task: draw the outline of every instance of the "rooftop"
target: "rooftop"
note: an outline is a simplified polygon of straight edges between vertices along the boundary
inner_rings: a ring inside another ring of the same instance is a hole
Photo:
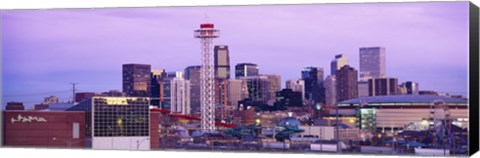
[[[379,105],[383,105],[381,106],[388,105],[428,105],[432,104],[436,101],[442,101],[446,103],[448,105],[464,105],[464,106],[468,105],[468,100],[466,99],[454,98],[446,96],[426,95],[390,95],[388,96],[380,96],[364,97],[352,99],[344,101],[337,103],[339,106],[347,106],[352,105],[357,106],[360,104],[367,104],[372,106]]]

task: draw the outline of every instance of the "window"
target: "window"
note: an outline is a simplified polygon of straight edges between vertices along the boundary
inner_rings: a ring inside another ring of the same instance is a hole
[[[72,129],[73,134],[72,132],[73,139],[78,139],[79,137],[80,130],[79,132],[80,129],[79,124],[78,122],[74,122],[73,125],[73,131]]]

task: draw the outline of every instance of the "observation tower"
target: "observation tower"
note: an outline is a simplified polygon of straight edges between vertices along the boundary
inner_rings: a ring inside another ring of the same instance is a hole
[[[214,89],[214,67],[213,50],[212,52],[213,44],[213,39],[219,37],[219,30],[214,29],[214,24],[210,23],[204,23],[200,25],[200,29],[194,30],[194,37],[200,39],[201,47],[201,66],[202,66],[200,74],[200,87],[201,95],[200,93],[201,111],[201,133],[210,133],[215,131],[215,105],[214,96],[215,98]]]

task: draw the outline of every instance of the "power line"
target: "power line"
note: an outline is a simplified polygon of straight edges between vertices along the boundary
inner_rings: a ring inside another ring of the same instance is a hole
[[[61,91],[53,91],[49,92],[33,93],[20,94],[8,95],[4,95],[1,97],[17,97],[32,96],[47,95],[55,94],[64,93],[72,92],[69,90],[65,90]]]

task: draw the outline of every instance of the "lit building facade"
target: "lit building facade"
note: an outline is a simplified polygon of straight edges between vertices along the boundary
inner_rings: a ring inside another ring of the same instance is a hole
[[[140,64],[124,64],[122,69],[123,73],[123,92],[125,92],[127,96],[142,97],[150,97],[151,70],[151,66],[150,65]]]
[[[149,126],[150,120],[149,99],[141,97],[93,97],[91,102],[92,118],[92,149],[139,150],[150,150],[150,131]]]

